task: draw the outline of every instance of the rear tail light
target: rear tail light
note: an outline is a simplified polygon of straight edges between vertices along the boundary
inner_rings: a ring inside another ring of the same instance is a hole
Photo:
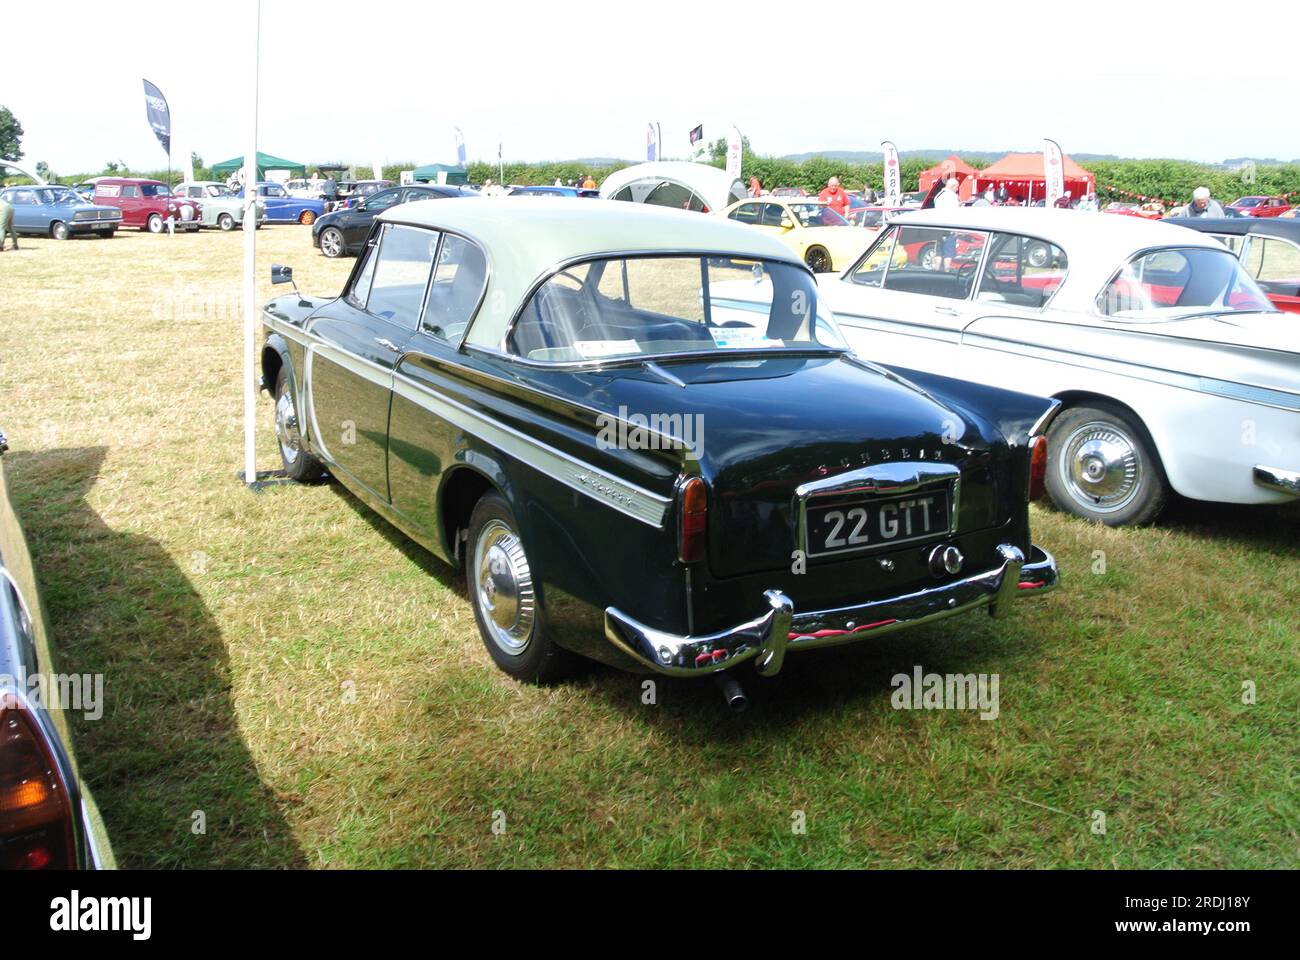
[[[1030,470],[1028,492],[1028,500],[1034,501],[1042,498],[1045,492],[1045,484],[1048,462],[1048,445],[1046,436],[1031,437],[1029,444],[1030,462]]]
[[[707,486],[700,477],[691,477],[682,484],[679,491],[679,559],[683,562],[694,562],[704,559],[706,548],[707,510]]]
[[[71,802],[58,771],[54,756],[31,710],[13,693],[0,694],[0,869],[73,868],[75,864]]]

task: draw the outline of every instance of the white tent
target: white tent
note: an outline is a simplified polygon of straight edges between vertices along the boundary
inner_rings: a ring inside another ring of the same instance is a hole
[[[599,188],[601,198],[645,203],[706,212],[718,212],[737,200],[746,199],[748,193],[742,182],[721,169],[709,165],[680,161],[659,161],[635,165],[612,173]]]

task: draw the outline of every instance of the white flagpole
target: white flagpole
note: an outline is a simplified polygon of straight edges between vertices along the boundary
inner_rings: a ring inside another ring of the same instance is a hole
[[[254,8],[254,30],[251,113],[244,167],[245,212],[243,225],[244,247],[243,309],[244,315],[244,482],[251,485],[257,481],[255,428],[257,395],[256,376],[256,336],[259,316],[256,287],[256,234],[258,110],[260,55],[260,22],[261,0],[252,0]]]

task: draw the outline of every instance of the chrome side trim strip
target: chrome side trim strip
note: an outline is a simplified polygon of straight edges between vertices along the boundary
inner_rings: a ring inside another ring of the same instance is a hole
[[[394,393],[501,450],[516,459],[581,493],[622,513],[656,528],[663,528],[671,500],[623,480],[494,420],[458,402],[432,392],[427,387],[397,373],[393,382]]]
[[[671,499],[644,489],[528,436],[456,401],[436,393],[423,384],[341,350],[308,333],[264,315],[264,324],[306,346],[308,372],[317,354],[378,385],[391,386],[394,393],[495,446],[521,462],[553,477],[576,491],[655,528],[663,528]],[[314,404],[310,402],[310,375],[305,375],[314,444],[320,442]],[[326,459],[333,460],[322,447]]]
[[[1253,469],[1253,479],[1257,485],[1296,497],[1300,497],[1300,471],[1257,465]]]

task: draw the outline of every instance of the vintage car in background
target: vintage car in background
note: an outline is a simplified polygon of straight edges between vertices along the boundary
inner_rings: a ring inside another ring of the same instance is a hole
[[[174,190],[176,196],[195,200],[201,204],[200,222],[202,226],[215,227],[225,231],[230,231],[243,224],[245,208],[244,201],[225,185],[215,181],[180,182]],[[265,204],[260,200],[255,203],[258,214],[256,228],[260,228],[267,220]]]
[[[313,224],[313,244],[327,257],[354,256],[363,248],[373,222],[377,215],[397,204],[429,199],[478,198],[479,194],[471,189],[448,185],[417,184],[388,189],[359,200],[355,207],[337,209],[325,214]]]
[[[348,208],[353,207],[361,200],[369,197],[381,191],[396,186],[393,182],[385,179],[375,180],[346,181],[339,184],[340,198],[330,209]]]
[[[786,652],[865,639],[975,609],[1005,616],[1017,599],[1044,593],[1058,582],[1055,561],[1031,542],[1028,517],[1047,457],[1042,431],[1059,405],[1055,401],[925,374],[912,383],[847,351],[805,265],[781,242],[724,219],[601,201],[505,198],[397,205],[380,215],[340,298],[279,297],[264,307],[263,384],[274,396],[276,430],[285,474],[303,481],[329,473],[366,504],[440,558],[465,570],[476,621],[488,652],[505,673],[530,682],[555,679],[570,651],[632,670],[697,677],[752,661],[764,676],[779,672]],[[291,268],[275,266],[272,281],[291,280]]]
[[[266,222],[279,223],[297,223],[311,226],[325,211],[325,202],[320,200],[297,198],[290,196],[281,184],[271,182],[258,182],[255,187],[261,202],[265,204]],[[242,200],[246,194],[242,188],[234,195]]]
[[[510,187],[507,196],[575,197],[593,199],[599,197],[599,190],[595,189],[561,185],[516,185]]]
[[[1245,216],[1256,218],[1271,218],[1278,217],[1284,214],[1290,209],[1290,205],[1284,197],[1255,196],[1248,196],[1239,198],[1226,206]]]
[[[105,177],[95,180],[94,196],[96,203],[118,208],[122,215],[122,225],[158,234],[168,229],[168,221],[172,222],[174,229],[189,232],[199,231],[202,206],[196,201],[175,197],[167,184],[150,179]]]
[[[875,362],[1054,397],[1065,406],[1047,433],[1051,455],[1046,484],[1054,502],[1068,512],[1114,526],[1154,520],[1173,491],[1191,499],[1242,504],[1280,503],[1300,497],[1300,326],[1278,312],[1231,252],[1213,238],[1165,223],[1054,210],[974,208],[910,213],[887,227],[859,264],[818,284],[850,344],[861,356]],[[922,263],[910,257],[900,267],[891,251],[948,243],[966,237],[965,257]]]
[[[122,212],[116,207],[89,203],[69,187],[49,184],[6,188],[0,191],[0,196],[13,206],[13,226],[19,234],[51,237],[58,240],[64,240],[77,235],[112,237],[122,222]]]
[[[828,204],[819,200],[769,196],[737,201],[721,212],[728,218],[773,236],[789,247],[815,274],[843,268],[860,257],[873,238],[851,224]]]
[[[723,210],[733,202],[749,198],[748,191],[740,179],[729,176],[725,171],[706,164],[678,161],[657,161],[635,165],[613,172],[600,186],[598,195],[602,198],[708,213]]]
[[[0,869],[94,869],[115,867],[113,852],[89,788],[82,778],[73,749],[69,720],[71,710],[92,705],[62,700],[75,686],[52,656],[50,639],[27,544],[10,499],[5,436],[0,432]]]
[[[1235,253],[1243,266],[1277,308],[1286,312],[1300,313],[1300,224],[1277,218],[1239,218],[1223,219],[1202,217],[1171,219],[1165,222],[1186,227],[1213,236]]]
[[[316,199],[324,201],[329,199],[323,189],[323,180],[297,178],[288,180],[283,183],[283,187],[290,196],[299,199]]]
[[[1144,219],[1159,220],[1167,214],[1163,204],[1155,201],[1148,201],[1140,203],[1134,202],[1113,201],[1106,204],[1100,212],[1109,214],[1136,217]]]
[[[847,217],[854,225],[875,231],[888,222],[895,216],[914,211],[917,207],[911,206],[907,207],[880,205],[869,205],[850,210]]]

